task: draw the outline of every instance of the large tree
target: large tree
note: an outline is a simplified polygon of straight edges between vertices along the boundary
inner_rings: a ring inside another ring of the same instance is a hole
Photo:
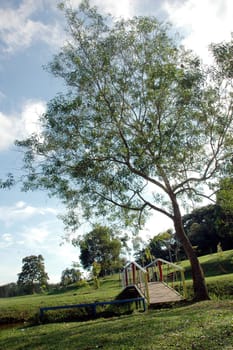
[[[44,259],[42,255],[34,256],[36,255],[32,255],[26,257],[22,259],[22,264],[23,264],[21,273],[18,274],[18,280],[17,282],[19,286],[23,287],[26,291],[30,293],[34,293],[36,289],[36,285],[40,291],[47,287],[48,282],[49,278],[47,273],[45,272]]]
[[[103,276],[117,270],[122,267],[122,259],[121,261],[120,256],[122,245],[121,240],[114,235],[113,231],[108,227],[96,225],[93,230],[88,233],[80,240],[74,241],[74,244],[80,246],[80,259],[82,263],[83,267],[88,269],[93,266],[93,263],[98,263],[100,266],[100,275]]]
[[[96,9],[89,6],[88,1],[83,1],[76,12],[69,8],[65,10],[70,36],[70,40],[48,66],[52,74],[63,79],[69,92],[57,96],[49,102],[46,113],[42,117],[43,132],[17,144],[26,148],[25,167],[28,171],[28,177],[24,188],[47,188],[51,194],[59,196],[70,209],[68,224],[76,224],[80,217],[81,207],[85,218],[101,214],[113,221],[118,219],[127,224],[135,223],[136,217],[142,224],[146,214],[158,211],[173,220],[176,234],[191,262],[195,296],[196,300],[208,299],[208,295],[202,269],[182,225],[181,207],[191,199],[195,201],[206,195],[206,186],[213,177],[220,175],[226,158],[232,150],[232,114],[230,98],[230,86],[223,92],[225,82],[219,74],[217,79],[203,69],[199,59],[191,52],[184,49],[170,34],[170,28],[151,17],[138,17],[128,20],[114,20],[110,17],[103,17]]]

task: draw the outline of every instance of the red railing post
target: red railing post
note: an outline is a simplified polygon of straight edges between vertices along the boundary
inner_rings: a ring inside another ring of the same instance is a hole
[[[125,268],[125,283],[127,287],[128,285],[128,277],[127,268]]]

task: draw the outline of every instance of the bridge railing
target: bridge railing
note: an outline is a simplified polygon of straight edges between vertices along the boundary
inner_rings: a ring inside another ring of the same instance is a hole
[[[186,299],[187,297],[187,291],[185,281],[184,268],[178,265],[160,258],[159,258],[157,259],[156,259],[146,266],[144,268],[147,272],[148,283],[149,282],[154,282],[158,281],[166,283],[167,285],[176,290]]]
[[[124,268],[122,274],[122,284],[123,288],[128,287],[126,286],[136,285],[137,287],[145,298],[149,301],[148,280],[147,272],[145,269],[135,262],[129,262]]]
[[[103,302],[87,303],[77,304],[65,305],[55,306],[41,307],[40,310],[39,318],[41,322],[45,322],[45,312],[53,311],[58,310],[79,309],[82,309],[91,310],[91,316],[93,317],[97,317],[99,313],[100,317],[102,314],[97,311],[98,306],[99,307],[108,306],[115,306],[113,305],[120,306],[126,304],[126,305],[135,304],[137,310],[138,309],[142,308],[145,313],[146,308],[145,299],[146,298],[140,297],[138,298],[126,299],[122,300],[102,301]],[[61,315],[61,320],[62,318],[62,313]],[[78,317],[77,320],[79,319]]]

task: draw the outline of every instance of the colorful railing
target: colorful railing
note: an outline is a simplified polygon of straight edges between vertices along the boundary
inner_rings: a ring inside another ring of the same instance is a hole
[[[138,263],[134,262],[129,262],[124,268],[122,274],[122,284],[123,288],[133,285],[137,287],[142,295],[146,298],[148,304],[150,303],[150,299],[149,292],[148,283],[153,282],[162,282],[166,284],[170,287],[174,289],[186,299],[187,295],[187,291],[185,281],[184,269],[180,266],[162,259],[158,258],[153,261],[145,267],[141,267]]]
[[[139,289],[141,293],[147,300],[148,301],[149,300],[148,281],[147,275],[147,271],[138,264],[135,262],[130,262],[124,267],[122,275],[122,284],[123,288],[124,288],[131,285],[135,285]]]
[[[153,282],[158,281],[166,283],[167,285],[176,290],[182,295],[185,300],[187,297],[187,291],[186,287],[185,280],[184,268],[176,264],[172,263],[160,258],[159,258],[157,259],[156,259],[146,266],[144,268],[147,272],[148,282]]]

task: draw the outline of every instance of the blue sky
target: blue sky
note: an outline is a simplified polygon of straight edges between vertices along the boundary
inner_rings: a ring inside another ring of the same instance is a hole
[[[62,82],[49,75],[43,68],[63,44],[66,39],[65,25],[63,15],[57,8],[57,0],[0,0],[0,165],[0,178],[10,171],[19,176],[22,163],[22,155],[14,145],[14,140],[24,138],[39,129],[38,116],[46,110],[46,104],[55,94],[63,89]],[[16,282],[18,274],[21,270],[22,265],[21,261],[25,256],[42,254],[45,259],[45,266],[51,282],[58,282],[62,272],[66,267],[70,267],[73,261],[78,261],[78,250],[67,243],[61,245],[64,234],[63,222],[56,217],[64,211],[58,200],[49,198],[45,192],[33,192],[23,193],[18,186],[9,191],[0,190],[0,285],[11,282]],[[192,48],[206,63],[211,62],[208,53],[208,45],[212,42],[217,42],[230,39],[232,29],[233,5],[233,0],[91,0],[91,4],[98,6],[101,12],[109,12],[116,16],[127,18],[136,15],[154,15],[163,20],[170,21],[176,30],[182,34],[185,47]],[[142,234],[144,239],[170,227],[171,223],[161,216],[155,215],[148,223]],[[79,0],[69,0],[74,7],[80,4]]]

